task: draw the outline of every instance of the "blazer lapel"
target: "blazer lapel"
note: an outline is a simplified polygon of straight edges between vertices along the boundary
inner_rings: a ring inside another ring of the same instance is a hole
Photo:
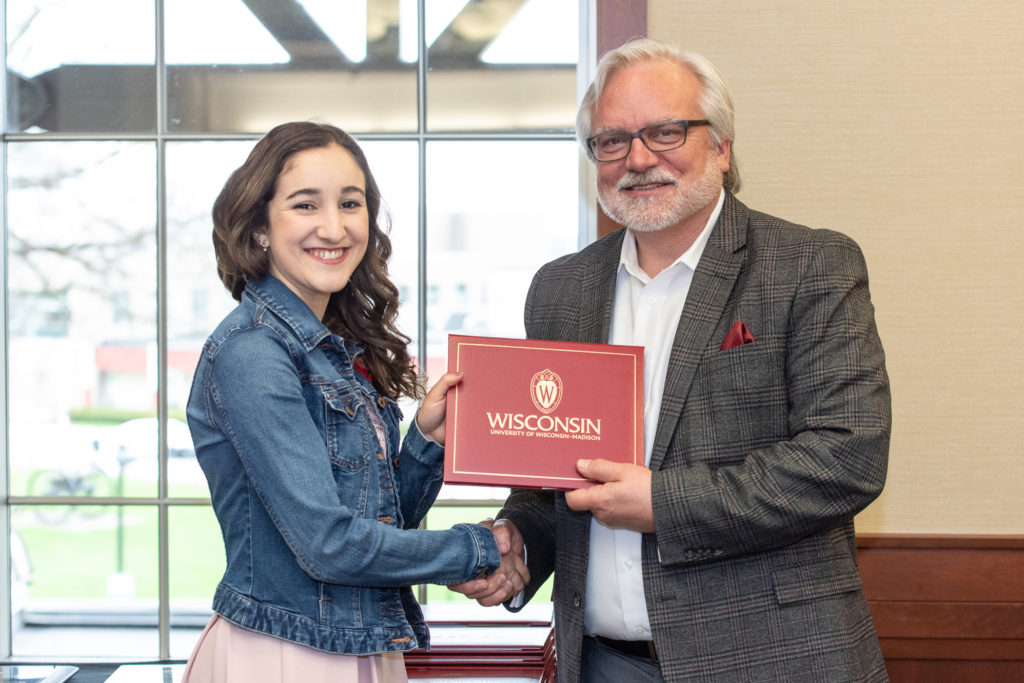
[[[595,260],[591,263],[581,282],[581,306],[579,322],[578,341],[590,343],[608,343],[610,336],[610,325],[614,301],[615,287],[622,242],[626,232],[624,229],[619,229],[605,241],[605,247]]]
[[[695,271],[680,320],[677,327],[669,362],[650,466],[652,470],[659,468],[678,421],[697,367],[710,342],[710,338],[717,326],[744,261],[744,250],[748,220],[748,209],[728,192],[717,224],[713,230]]]

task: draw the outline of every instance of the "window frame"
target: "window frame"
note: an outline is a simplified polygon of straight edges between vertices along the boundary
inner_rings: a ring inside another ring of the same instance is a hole
[[[0,396],[0,418],[5,432],[0,451],[4,466],[0,472],[0,491],[5,503],[0,508],[0,524],[10,539],[12,506],[53,502],[71,506],[82,502],[67,499],[9,495],[8,430],[7,212],[6,207],[7,143],[45,141],[128,141],[153,142],[156,148],[157,350],[157,416],[163,426],[168,420],[167,219],[167,142],[187,141],[258,140],[259,134],[167,132],[166,64],[164,50],[164,0],[155,0],[156,106],[154,132],[125,134],[2,133],[3,152],[0,156],[0,172],[5,182],[0,198],[3,226],[0,243],[5,258],[0,259],[3,294],[0,306],[5,326],[0,341],[2,392]],[[425,0],[417,2],[419,58],[417,62],[417,130],[413,133],[359,133],[360,140],[413,141],[417,143],[418,172],[417,263],[417,354],[422,363],[426,358],[428,281],[426,191],[426,145],[433,141],[467,141],[574,140],[572,132],[476,133],[432,132],[427,129],[427,50],[424,28]],[[590,79],[596,54],[630,37],[646,33],[646,3],[623,0],[579,0],[579,59],[577,63],[577,102]],[[90,505],[144,506],[157,509],[159,531],[157,540],[159,581],[158,610],[159,659],[170,660],[170,564],[168,522],[170,508],[210,506],[209,498],[168,497],[168,446],[165,430],[160,431],[158,443],[158,490],[155,498],[110,497],[88,499]],[[578,245],[593,241],[600,229],[593,189],[593,172],[590,163],[580,154],[580,181]],[[10,542],[0,543],[0,661],[12,658]],[[502,499],[438,500],[438,507],[500,506]],[[1,60],[6,67],[6,1],[0,4]],[[0,96],[6,132],[6,81],[0,84]]]

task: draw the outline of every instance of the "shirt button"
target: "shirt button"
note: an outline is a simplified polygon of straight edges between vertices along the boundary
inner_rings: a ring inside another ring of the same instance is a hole
[[[646,633],[646,629],[642,627],[636,627],[635,631],[637,635],[643,635]]]
[[[627,559],[624,563],[625,568],[627,569],[631,569],[633,565],[632,561]]]

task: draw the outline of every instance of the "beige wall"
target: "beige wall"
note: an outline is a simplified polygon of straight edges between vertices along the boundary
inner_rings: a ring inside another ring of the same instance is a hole
[[[904,533],[1021,534],[1024,528],[1024,169],[1024,5],[1016,0],[987,0],[982,3],[912,0],[903,2],[711,1],[651,0],[648,4],[648,35],[698,50],[718,65],[731,87],[737,110],[737,149],[745,185],[738,197],[752,207],[812,226],[836,228],[854,237],[865,250],[893,390],[894,424],[888,484],[881,498],[857,518],[860,531]]]

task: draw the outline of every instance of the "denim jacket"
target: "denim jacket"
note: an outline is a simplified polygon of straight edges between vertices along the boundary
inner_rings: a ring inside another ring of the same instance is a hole
[[[236,625],[329,652],[363,654],[429,648],[429,634],[410,587],[414,583],[452,584],[494,571],[501,560],[490,529],[477,524],[460,524],[448,530],[429,531],[416,528],[437,495],[442,480],[443,448],[423,437],[413,420],[399,449],[401,412],[394,401],[381,395],[352,365],[362,348],[331,333],[295,294],[272,276],[248,283],[238,307],[224,319],[204,345],[186,410],[198,459],[207,479],[226,548],[226,571],[215,593],[212,609]],[[374,410],[385,427],[387,448],[384,453],[369,415]]]

